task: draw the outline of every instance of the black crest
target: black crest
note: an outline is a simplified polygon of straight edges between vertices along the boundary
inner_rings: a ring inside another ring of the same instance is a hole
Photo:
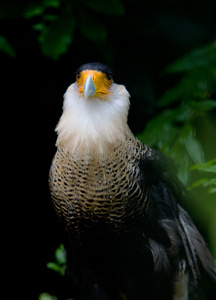
[[[90,63],[87,63],[81,66],[77,69],[76,74],[81,72],[85,70],[93,70],[98,71],[104,73],[108,76],[111,75],[113,78],[114,82],[118,84],[123,84],[124,86],[124,81],[121,75],[112,68],[109,66],[99,62],[94,62]]]

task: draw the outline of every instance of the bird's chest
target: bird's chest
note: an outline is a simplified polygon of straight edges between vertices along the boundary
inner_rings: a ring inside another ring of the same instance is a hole
[[[136,217],[142,207],[139,202],[143,199],[143,195],[144,191],[140,188],[139,181],[141,174],[138,164],[138,159],[133,155],[128,155],[128,153],[118,152],[113,151],[112,156],[100,157],[82,157],[82,159],[75,157],[68,157],[66,160],[61,152],[57,153],[51,172],[51,180],[52,184],[51,189],[54,196],[54,204],[60,217],[64,219],[68,227],[79,228],[79,231],[86,227],[91,227],[95,224],[99,229],[101,224],[110,224],[115,228],[123,227],[127,221]]]

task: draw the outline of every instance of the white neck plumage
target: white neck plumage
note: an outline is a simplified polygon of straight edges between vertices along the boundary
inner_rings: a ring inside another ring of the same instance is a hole
[[[124,142],[129,129],[127,123],[127,117],[130,103],[129,100],[130,95],[124,86],[122,85],[113,84],[110,90],[109,100],[103,101],[97,98],[90,98],[86,100],[83,98],[78,96],[78,88],[76,82],[69,87],[64,96],[63,113],[56,128],[58,134],[57,145],[64,148],[69,152],[80,151],[88,151],[93,147],[99,151],[103,151],[108,145],[115,144],[119,142]]]

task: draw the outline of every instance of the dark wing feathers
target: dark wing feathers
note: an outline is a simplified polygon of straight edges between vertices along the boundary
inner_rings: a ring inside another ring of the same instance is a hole
[[[188,262],[194,277],[197,280],[200,276],[200,272],[199,268],[198,259],[199,259],[203,267],[210,276],[216,281],[216,274],[214,268],[214,262],[209,250],[203,238],[194,224],[190,217],[184,209],[179,205],[179,230],[184,246],[187,256]]]
[[[162,269],[166,274],[169,274],[171,269],[171,266],[169,258],[167,254],[166,248],[164,247],[153,239],[149,239],[150,247],[151,250],[154,263],[154,272],[157,273],[161,272]]]
[[[154,160],[142,159],[139,165],[143,173],[143,184],[150,186],[150,201],[152,201],[156,204],[157,212],[156,219],[158,219],[161,226],[166,233],[170,240],[171,245],[169,251],[173,252],[174,256],[176,255],[179,248],[184,247],[183,251],[186,255],[187,260],[194,278],[196,280],[200,278],[200,273],[199,260],[206,272],[216,281],[216,276],[213,259],[204,240],[186,211],[181,206],[183,198],[188,197],[187,191],[181,182],[177,178],[175,168],[170,160],[160,153],[155,150]],[[169,268],[169,262],[168,262],[164,245],[159,245],[150,236],[150,245],[155,266],[156,269],[162,267]],[[179,257],[179,259],[184,259],[184,257]]]

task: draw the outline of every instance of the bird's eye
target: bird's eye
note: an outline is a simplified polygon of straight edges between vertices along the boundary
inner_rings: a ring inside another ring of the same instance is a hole
[[[77,80],[81,77],[80,73],[77,73],[76,76],[76,80]]]
[[[113,80],[113,76],[109,74],[108,73],[107,77],[109,81],[112,81]]]

